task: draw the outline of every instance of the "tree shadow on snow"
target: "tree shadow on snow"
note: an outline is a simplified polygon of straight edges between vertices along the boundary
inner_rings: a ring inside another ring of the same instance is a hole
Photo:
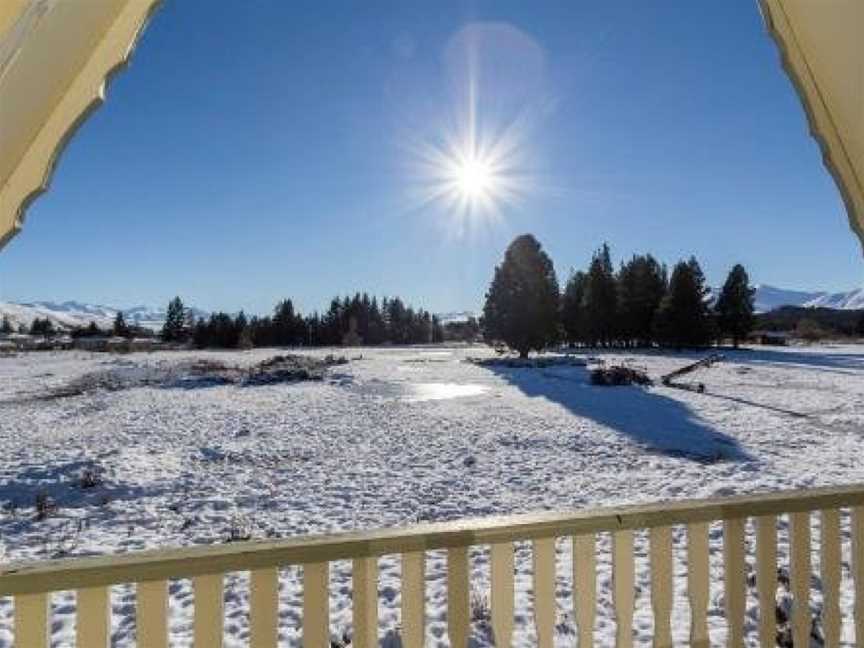
[[[719,461],[747,461],[753,459],[733,437],[717,431],[704,422],[684,403],[660,394],[653,390],[634,386],[612,387],[590,385],[587,368],[569,367],[556,371],[528,368],[489,367],[489,369],[529,397],[541,397],[561,405],[576,416],[592,420],[625,436],[648,451],[672,457],[684,458],[702,463],[713,463]]]
[[[749,364],[767,364],[779,366],[788,365],[795,365],[850,375],[864,374],[864,353],[853,353],[845,352],[833,353],[826,349],[826,352],[814,351],[806,351],[790,349],[786,350],[761,348],[754,348],[749,350],[727,351],[721,351],[728,361]]]

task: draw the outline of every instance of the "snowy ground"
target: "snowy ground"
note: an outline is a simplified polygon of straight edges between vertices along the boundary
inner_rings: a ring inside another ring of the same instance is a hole
[[[280,537],[487,515],[731,494],[864,481],[864,347],[840,346],[729,352],[725,361],[692,376],[708,387],[705,395],[659,386],[647,389],[591,387],[584,368],[490,369],[463,362],[467,356],[491,356],[485,348],[409,348],[322,350],[312,354],[345,353],[352,362],[332,368],[323,382],[254,386],[198,384],[138,387],[45,399],[46,395],[91,372],[146,373],[192,359],[208,358],[245,366],[274,355],[277,351],[160,353],[116,356],[70,352],[24,354],[0,359],[0,531],[7,561],[227,541],[231,536]],[[445,560],[435,553],[428,558],[428,645],[446,646]],[[226,630],[229,646],[247,644],[246,577],[237,573],[226,580]],[[517,646],[533,646],[529,548],[517,546]],[[286,645],[300,645],[300,569],[289,566],[281,579],[282,638]],[[574,646],[570,541],[559,541],[559,646]],[[399,621],[399,559],[387,556],[381,560],[381,635],[395,635]],[[600,535],[597,643],[611,645],[615,626],[610,590],[609,537]],[[637,538],[636,643],[650,645],[651,623],[647,541]],[[351,632],[349,566],[338,562],[331,570],[331,627],[335,638]],[[712,528],[712,597],[709,615],[714,642],[725,638],[721,587],[722,559],[719,528]],[[134,588],[116,587],[113,594],[115,635],[119,646],[135,642]],[[687,641],[685,535],[676,529],[676,595],[674,621],[676,641]],[[172,584],[172,629],[189,639],[193,598],[187,581]],[[74,631],[73,596],[55,594],[54,644],[71,645]],[[699,354],[627,354],[627,360],[646,367],[653,378],[683,365]],[[479,598],[489,584],[486,547],[473,551],[474,587]],[[11,603],[0,601],[0,646],[11,645]],[[82,471],[93,466],[102,471],[105,483],[86,490],[77,485]],[[41,491],[56,501],[57,509],[37,522],[33,504]],[[849,591],[843,597],[845,639],[851,640]],[[490,644],[482,622],[477,622],[474,636],[479,645]],[[749,645],[755,645],[755,611],[748,611]],[[781,528],[781,566],[786,560],[785,538]],[[818,516],[814,516],[814,548],[818,548]],[[844,548],[844,578],[848,578],[848,546]]]

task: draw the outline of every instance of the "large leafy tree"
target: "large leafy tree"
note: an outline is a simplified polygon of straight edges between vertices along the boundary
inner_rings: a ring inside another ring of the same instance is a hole
[[[661,264],[652,256],[648,255],[635,255],[627,262],[622,265],[618,274],[618,303],[619,333],[626,344],[650,345],[653,340],[653,320],[667,289],[667,271],[665,266]]]
[[[752,329],[754,320],[754,301],[755,289],[750,287],[748,274],[742,265],[736,264],[729,273],[723,286],[715,307],[720,332],[732,338],[734,347],[738,347],[740,340],[744,339]]]
[[[674,267],[670,279],[668,292],[664,297],[657,312],[655,327],[659,339],[665,343],[679,348],[704,346],[710,343],[712,335],[710,311],[707,304],[709,291],[705,284],[704,274],[694,256],[687,261],[681,261]]]
[[[608,244],[604,243],[594,254],[588,270],[584,301],[590,342],[608,345],[616,339],[617,329],[617,285]]]
[[[493,279],[487,293],[483,312],[484,334],[488,340],[500,340],[519,353],[521,357],[527,357],[530,350],[542,350],[556,339],[558,320],[559,288],[552,261],[532,234],[518,236],[507,248],[503,262],[495,268]]]

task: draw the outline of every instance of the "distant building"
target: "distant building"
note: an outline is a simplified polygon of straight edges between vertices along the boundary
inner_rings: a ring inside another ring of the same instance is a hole
[[[780,331],[752,331],[749,336],[750,341],[761,345],[776,346],[786,346],[790,337],[788,333]]]

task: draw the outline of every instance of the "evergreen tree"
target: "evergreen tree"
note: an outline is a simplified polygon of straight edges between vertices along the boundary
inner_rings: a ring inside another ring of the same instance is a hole
[[[619,334],[626,345],[650,345],[653,340],[653,320],[667,289],[667,272],[665,267],[649,254],[647,255],[635,255],[620,268],[618,275],[618,304]]]
[[[706,286],[704,276],[694,256],[687,261],[680,261],[674,268],[670,279],[668,292],[664,297],[657,312],[655,325],[657,336],[664,343],[678,348],[704,346],[709,344],[712,335],[710,313],[706,302],[709,291]]]
[[[130,329],[126,323],[122,311],[118,311],[113,324],[113,336],[122,337],[126,338],[131,337],[131,333]]]
[[[186,328],[186,310],[182,301],[178,295],[169,302],[165,322],[162,329],[161,336],[164,341],[169,342],[181,342],[185,340],[188,332]]]
[[[856,328],[856,334],[860,337],[864,337],[864,313],[862,313],[858,321]]]
[[[572,272],[565,287],[561,302],[561,321],[567,341],[571,344],[587,344],[588,338],[587,319],[585,309],[585,296],[587,281],[587,276],[583,271]]]
[[[719,332],[732,338],[734,347],[738,347],[740,340],[745,339],[747,335],[752,329],[754,321],[754,301],[755,289],[750,287],[748,274],[742,265],[736,264],[729,273],[720,294],[715,307],[717,315]]]
[[[542,350],[556,339],[558,320],[559,288],[552,261],[544,252],[539,242],[531,235],[526,234],[516,238],[507,249],[503,263],[495,268],[493,280],[487,293],[484,308],[484,334],[487,340],[500,340],[519,352],[521,357],[527,357],[530,350]]]
[[[432,342],[437,344],[444,342],[444,329],[437,315],[432,315]]]
[[[14,330],[8,315],[4,315],[2,319],[2,324],[0,324],[0,333],[6,335],[13,334]]]
[[[86,330],[86,337],[98,337],[102,335],[102,332],[94,321],[91,320]]]
[[[600,343],[608,346],[616,338],[617,330],[617,287],[608,244],[604,243],[594,254],[587,275],[584,301],[589,340],[591,344]]]

